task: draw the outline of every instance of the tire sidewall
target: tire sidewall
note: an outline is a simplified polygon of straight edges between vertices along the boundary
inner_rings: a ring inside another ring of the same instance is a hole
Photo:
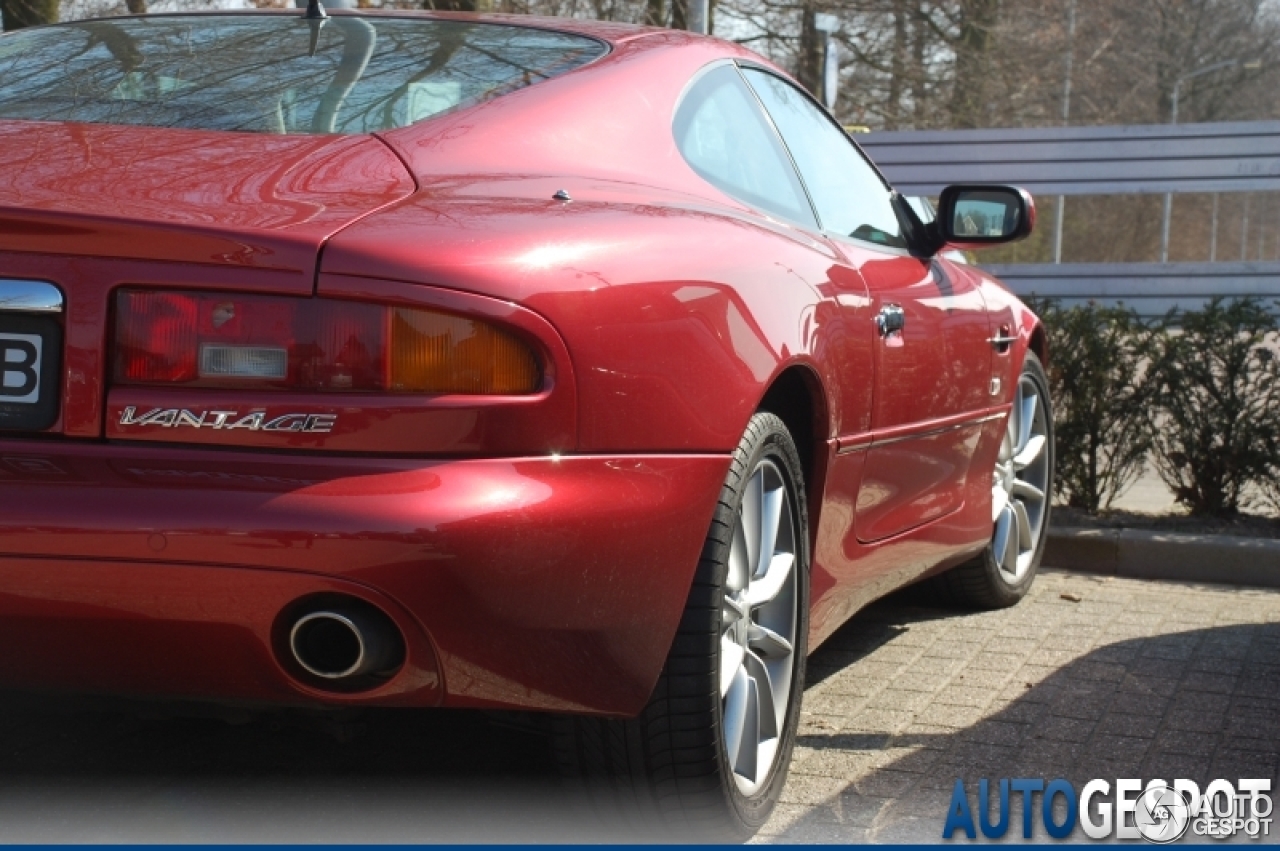
[[[726,748],[726,738],[723,722],[723,703],[717,695],[715,718],[719,773],[724,790],[747,832],[754,834],[766,821],[779,797],[786,780],[799,722],[805,675],[809,622],[810,541],[802,465],[795,444],[781,419],[772,414],[761,413],[754,416],[735,455],[742,460],[745,475],[730,506],[720,505],[723,517],[731,530],[741,508],[746,483],[762,459],[770,459],[783,473],[796,524],[797,563],[796,568],[796,638],[787,714],[780,733],[779,745],[769,776],[754,794],[748,797],[738,789]],[[716,554],[717,599],[722,597],[727,574],[729,548],[726,544]],[[715,683],[720,682],[719,626],[717,631]]]
[[[1001,571],[993,547],[994,541],[990,541],[983,552],[983,561],[988,574],[991,588],[1000,605],[1011,606],[1024,598],[1033,583],[1042,560],[1047,541],[1052,511],[1052,491],[1056,470],[1053,411],[1047,376],[1036,354],[1028,349],[1018,376],[1018,380],[1028,376],[1036,385],[1044,407],[1046,430],[1046,445],[1045,450],[1048,454],[1048,470],[1045,513],[1031,565],[1017,584],[1008,582]]]

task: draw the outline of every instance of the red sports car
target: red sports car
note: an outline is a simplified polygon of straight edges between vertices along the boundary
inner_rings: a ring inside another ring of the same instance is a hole
[[[1053,464],[1044,332],[1035,316],[995,281],[948,250],[1012,241],[1031,232],[1033,202],[1017,188],[957,185],[942,192],[937,214],[896,194],[829,114],[769,61],[730,43],[679,32],[596,22],[493,16],[299,12],[122,17],[23,30],[0,38],[0,670],[4,685],[274,704],[482,707],[555,713],[555,744],[566,766],[705,835],[746,837],[764,822],[784,782],[799,713],[806,655],[868,601],[929,576],[969,605],[1009,606],[1028,591],[1045,542]]]

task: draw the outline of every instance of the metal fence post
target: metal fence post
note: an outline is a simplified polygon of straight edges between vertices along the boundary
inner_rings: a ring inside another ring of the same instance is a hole
[[[821,93],[822,102],[829,109],[834,109],[838,93],[838,47],[834,39],[834,34],[839,28],[840,21],[837,15],[828,13],[816,13],[814,17],[814,28],[824,35],[822,62]]]
[[[1211,236],[1209,260],[1212,262],[1216,260],[1218,229],[1219,203],[1219,193],[1213,193],[1212,200],[1211,229]]]
[[[1064,127],[1069,122],[1074,52],[1074,39],[1076,28],[1076,18],[1077,0],[1071,0],[1068,11],[1068,46],[1065,61],[1065,72],[1062,117]],[[1059,194],[1057,198],[1053,262],[1056,264],[1061,263],[1065,209],[1065,195]]]
[[[1249,207],[1250,197],[1247,193],[1244,197],[1241,230],[1241,239],[1240,260],[1244,262],[1247,258],[1247,241],[1249,221]]]
[[[687,25],[688,31],[701,34],[708,34],[709,8],[709,0],[689,0]]]

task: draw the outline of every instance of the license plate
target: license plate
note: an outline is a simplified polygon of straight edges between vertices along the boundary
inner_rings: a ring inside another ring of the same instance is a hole
[[[58,417],[61,370],[62,330],[56,319],[45,316],[0,313],[0,430],[37,431],[47,429],[55,423]]]

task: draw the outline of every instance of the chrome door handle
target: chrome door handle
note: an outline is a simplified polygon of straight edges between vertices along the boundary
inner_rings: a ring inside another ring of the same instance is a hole
[[[902,332],[905,327],[906,316],[902,306],[895,304],[888,304],[881,308],[875,320],[880,336],[885,339],[893,334]]]
[[[1003,354],[1007,353],[1012,345],[1017,342],[1018,336],[1012,326],[1008,323],[1000,325],[995,335],[986,340],[999,354]]]

